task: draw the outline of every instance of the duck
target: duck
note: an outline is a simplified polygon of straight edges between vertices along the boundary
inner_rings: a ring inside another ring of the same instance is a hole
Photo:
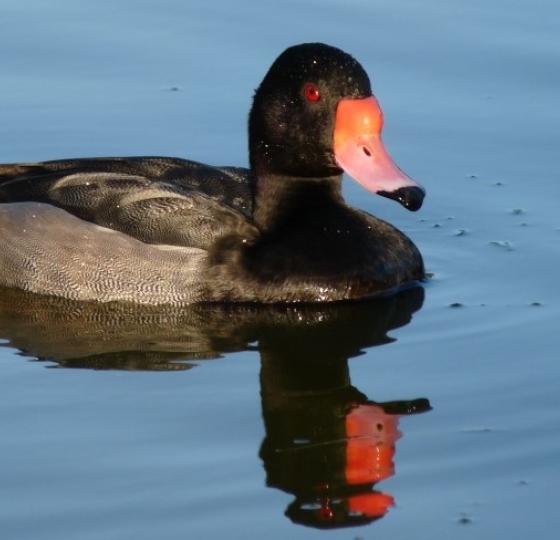
[[[249,168],[208,165],[180,158],[150,157],[75,158],[32,163],[0,164],[0,287],[77,300],[183,305],[197,303],[308,303],[359,300],[387,294],[425,279],[423,258],[414,243],[394,226],[345,202],[341,189],[344,172],[368,191],[394,200],[412,212],[421,207],[426,191],[396,165],[382,143],[383,114],[364,68],[352,55],[324,43],[305,43],[289,47],[276,58],[255,92],[249,116]]]

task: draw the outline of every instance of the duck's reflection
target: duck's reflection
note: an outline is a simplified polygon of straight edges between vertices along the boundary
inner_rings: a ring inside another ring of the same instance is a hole
[[[296,523],[325,528],[363,524],[382,517],[393,503],[393,497],[375,489],[375,485],[394,473],[395,444],[400,435],[398,421],[400,416],[430,410],[429,401],[421,399],[376,403],[351,385],[347,360],[362,353],[365,348],[390,342],[387,331],[408,323],[423,301],[423,288],[414,288],[392,297],[369,302],[320,306],[239,306],[201,305],[185,308],[145,307],[117,304],[80,303],[10,291],[0,291],[0,335],[25,355],[54,362],[56,366],[99,369],[156,370],[190,369],[196,360],[219,357],[222,353],[257,348],[261,355],[261,393],[265,435],[259,452],[266,471],[267,485],[281,489],[295,496],[285,514]]]
[[[413,312],[422,305],[423,289],[414,289],[395,297],[368,304],[339,306],[315,324],[276,327],[260,336],[262,409],[266,433],[260,452],[267,475],[267,485],[281,489],[294,495],[295,499],[287,508],[286,515],[295,522],[316,527],[327,528],[365,524],[382,517],[394,502],[391,495],[374,490],[374,485],[394,474],[395,443],[401,435],[398,429],[398,420],[401,415],[423,412],[431,409],[427,399],[375,403],[351,384],[347,359],[360,353],[364,347],[388,342],[387,331],[407,323]],[[304,320],[311,319],[303,313]]]

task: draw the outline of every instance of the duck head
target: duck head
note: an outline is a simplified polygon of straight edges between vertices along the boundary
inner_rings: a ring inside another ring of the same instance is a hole
[[[345,171],[367,190],[398,201],[409,210],[419,210],[426,192],[393,162],[382,142],[383,113],[371,90],[370,81],[363,67],[350,55],[336,48],[318,43],[308,43],[287,48],[273,63],[256,92],[249,119],[249,138],[251,167],[257,176],[271,174],[288,177],[307,178],[319,178],[339,176]]]

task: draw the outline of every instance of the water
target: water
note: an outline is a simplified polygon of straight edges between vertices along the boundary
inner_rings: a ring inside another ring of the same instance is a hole
[[[0,303],[0,383],[1,531],[9,539],[54,538],[342,538],[498,538],[553,537],[560,446],[560,413],[557,406],[559,296],[556,271],[560,257],[560,184],[555,173],[560,114],[556,102],[560,83],[557,3],[550,1],[350,2],[197,2],[52,2],[5,0],[0,8],[0,41],[3,67],[0,94],[0,162],[21,161],[92,155],[177,155],[217,164],[246,165],[246,116],[253,90],[273,59],[285,46],[304,41],[323,40],[353,53],[369,71],[386,117],[385,141],[396,161],[429,190],[421,213],[409,214],[393,202],[369,195],[349,181],[344,190],[350,202],[398,225],[419,245],[433,278],[423,287],[381,302],[313,309],[134,311],[65,303],[2,292]],[[325,531],[316,526],[343,521],[354,527]],[[379,454],[372,455],[370,441],[378,443]]]

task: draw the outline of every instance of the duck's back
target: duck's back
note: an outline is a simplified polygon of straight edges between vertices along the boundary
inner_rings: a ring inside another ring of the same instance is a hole
[[[207,249],[220,237],[233,233],[243,232],[245,228],[251,228],[252,197],[250,176],[247,169],[228,167],[214,167],[182,159],[153,157],[130,157],[122,158],[71,159],[31,164],[0,165],[0,203],[40,202],[60,208],[79,218],[122,233],[147,243]]]

